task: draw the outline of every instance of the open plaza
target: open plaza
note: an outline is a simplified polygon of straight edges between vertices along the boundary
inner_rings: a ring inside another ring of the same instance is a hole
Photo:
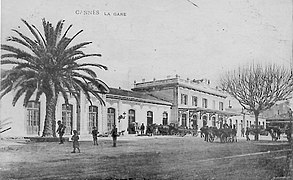
[[[220,143],[217,138],[213,143],[206,142],[199,136],[195,137],[187,135],[183,137],[175,136],[124,136],[118,137],[117,147],[112,147],[112,139],[109,137],[104,137],[98,138],[98,146],[94,146],[91,141],[81,141],[80,144],[81,153],[71,153],[72,149],[72,142],[66,142],[60,145],[58,142],[26,142],[20,139],[1,141],[0,150],[0,179],[100,179],[196,179],[272,179],[275,177],[283,176],[287,168],[286,162],[289,145],[283,136],[281,140],[272,142],[268,136],[261,136],[259,141],[248,141],[240,137],[237,142],[231,143]]]

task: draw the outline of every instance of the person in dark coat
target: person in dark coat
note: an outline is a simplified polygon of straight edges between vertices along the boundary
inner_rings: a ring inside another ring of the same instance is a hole
[[[209,131],[209,127],[208,126],[204,126],[204,133],[205,141],[208,142]]]
[[[140,128],[141,130],[141,134],[144,134],[145,127],[143,122]]]
[[[93,139],[93,145],[98,145],[97,140],[98,131],[97,131],[96,127],[93,127],[92,133]]]
[[[250,128],[246,127],[245,136],[246,134],[246,140],[249,141],[250,141],[249,134],[249,129]]]
[[[241,130],[241,136],[244,137],[245,131],[245,129],[243,127]]]
[[[117,138],[118,134],[117,130],[116,125],[113,125],[113,128],[111,132],[111,135],[113,139],[113,147],[116,147]]]
[[[60,120],[57,122],[58,126],[57,132],[59,135],[59,140],[60,140],[59,144],[63,144],[64,143],[63,138],[63,134],[64,136],[66,126],[62,124]]]

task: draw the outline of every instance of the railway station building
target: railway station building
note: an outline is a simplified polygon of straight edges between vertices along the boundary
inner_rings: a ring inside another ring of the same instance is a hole
[[[134,86],[131,90],[127,90],[119,88],[111,88],[108,94],[101,95],[106,104],[104,107],[96,98],[92,97],[92,104],[89,103],[82,93],[80,96],[80,104],[77,104],[75,99],[71,97],[67,106],[61,96],[58,99],[56,110],[56,121],[61,120],[66,127],[66,136],[70,136],[73,130],[77,129],[81,137],[90,137],[93,126],[97,127],[100,134],[105,134],[109,133],[114,123],[120,132],[126,134],[134,134],[142,123],[146,126],[149,124],[156,124],[169,125],[171,122],[177,126],[183,126],[187,128],[200,128],[205,125],[220,127],[231,118],[237,116],[241,116],[240,112],[229,111],[230,104],[225,93],[211,87],[208,79],[197,80],[183,79],[176,75],[176,77],[167,77],[166,79],[137,82],[134,82]],[[44,95],[38,102],[31,100],[25,108],[22,104],[22,98],[13,108],[12,103],[13,94],[4,96],[1,100],[1,121],[6,123],[4,128],[11,127],[8,131],[1,133],[1,136],[15,136],[20,137],[31,136],[41,136],[43,129],[45,116],[46,104]]]

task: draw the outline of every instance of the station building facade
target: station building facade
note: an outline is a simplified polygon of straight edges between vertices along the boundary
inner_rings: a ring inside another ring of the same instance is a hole
[[[92,103],[90,104],[83,94],[80,94],[80,104],[77,104],[75,98],[71,97],[69,100],[69,104],[65,104],[63,99],[60,95],[57,102],[55,119],[56,121],[61,120],[66,127],[65,136],[70,136],[73,130],[77,130],[82,137],[90,137],[93,127],[97,127],[100,134],[104,134],[109,133],[115,124],[119,132],[134,133],[135,129],[133,129],[134,122],[137,125],[154,123],[161,124],[165,122],[169,123],[171,103],[159,99],[144,93],[139,93],[127,90],[123,90],[119,88],[110,88],[110,94],[101,95],[106,104],[105,106],[101,105],[100,101],[92,97]],[[45,98],[41,97],[39,102],[30,101],[25,108],[22,104],[22,100],[21,98],[14,108],[11,103],[12,102],[13,94],[5,96],[1,100],[1,120],[3,129],[10,127],[12,128],[0,134],[3,137],[28,137],[41,136],[43,131],[46,108]]]
[[[80,93],[80,104],[77,104],[75,99],[71,97],[68,105],[65,104],[63,98],[59,96],[56,108],[56,121],[61,120],[66,126],[66,136],[71,135],[73,130],[77,130],[82,137],[90,137],[93,126],[97,127],[100,134],[105,134],[110,132],[114,123],[119,131],[128,134],[133,134],[142,123],[146,125],[155,123],[165,125],[172,123],[178,126],[183,126],[187,128],[200,128],[206,125],[220,127],[232,119],[232,124],[241,127],[241,112],[229,111],[230,102],[226,94],[216,89],[210,87],[208,79],[196,80],[183,79],[178,76],[175,77],[158,80],[135,82],[132,90],[126,90],[119,88],[110,88],[110,92],[101,96],[105,102],[105,106],[101,105],[100,101],[92,97],[92,103],[88,102],[84,95]],[[4,129],[11,126],[11,129],[5,132],[0,134],[2,136],[41,136],[43,130],[45,115],[45,97],[41,97],[40,102],[30,101],[26,107],[23,107],[21,98],[14,108],[11,104],[13,95],[11,94],[1,98],[1,122],[5,124]]]
[[[200,128],[206,125],[209,126],[213,126],[222,127],[223,123],[230,117],[237,115],[240,115],[240,113],[231,112],[226,110],[228,105],[227,98],[226,94],[216,89],[210,87],[210,83],[208,79],[197,80],[183,79],[178,76],[174,78],[169,78],[162,80],[155,80],[146,82],[142,82],[138,83],[136,81],[134,85],[133,91],[148,93],[156,97],[161,99],[172,103],[171,112],[171,122],[179,126],[183,126],[189,128]]]

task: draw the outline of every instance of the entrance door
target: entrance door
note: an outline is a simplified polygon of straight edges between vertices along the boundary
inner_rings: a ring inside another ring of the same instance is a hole
[[[167,125],[168,123],[168,114],[169,113],[165,112],[163,114],[163,122],[162,120],[163,125]]]
[[[128,133],[131,134],[135,134],[136,132],[135,116],[135,110],[130,109],[128,115]]]
[[[216,119],[213,115],[212,120],[212,126],[215,127],[216,127]]]
[[[70,135],[68,134],[72,134],[72,130],[73,118],[73,105],[69,104],[62,104],[62,124],[66,126],[65,130],[65,134]]]
[[[207,126],[207,116],[204,116],[202,117],[203,121],[203,126]]]
[[[108,108],[107,119],[107,129],[109,132],[113,129],[113,125],[115,125],[115,109],[113,108]]]
[[[147,114],[147,125],[149,125],[153,124],[153,112],[152,111],[148,111]]]
[[[91,134],[91,133],[93,129],[93,127],[99,128],[98,127],[98,107],[94,106],[89,106],[89,123],[88,130],[90,134]]]
[[[182,114],[182,122],[181,126],[186,127],[187,127],[187,115],[186,114]]]
[[[197,129],[198,128],[197,119],[197,115],[193,115],[192,118],[192,127],[193,129]]]

